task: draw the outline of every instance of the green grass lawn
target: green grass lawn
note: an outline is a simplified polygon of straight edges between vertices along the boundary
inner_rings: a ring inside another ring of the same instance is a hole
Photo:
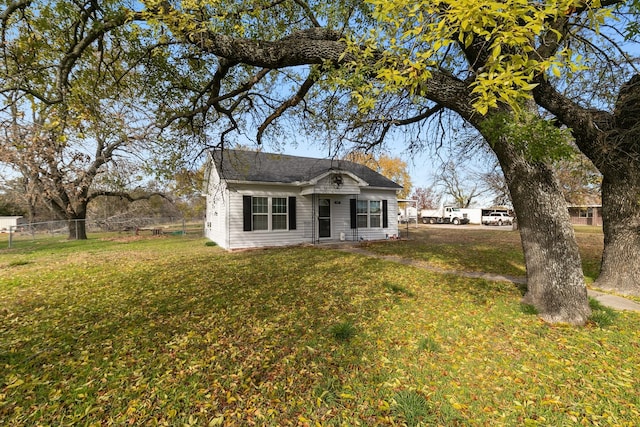
[[[455,229],[424,226],[409,227],[409,239],[396,242],[392,246],[387,242],[371,242],[364,245],[368,250],[381,255],[395,255],[421,262],[428,266],[446,270],[484,272],[518,277],[527,277],[519,232],[515,231],[498,231],[489,227],[482,229],[460,227]],[[593,282],[598,277],[603,245],[602,227],[576,226],[576,238],[579,244],[583,265],[583,269],[587,283]]]
[[[84,242],[51,241],[0,252],[0,425],[444,425],[638,425],[640,401],[637,376],[640,363],[639,313],[621,313],[611,326],[578,328],[546,325],[519,305],[520,291],[512,285],[431,273],[425,270],[325,248],[308,247],[226,253],[200,239],[176,236],[91,240]],[[502,256],[499,250],[517,234],[492,231],[473,244],[499,251],[485,256],[480,264],[466,265],[460,248],[437,251],[442,266],[451,262],[456,269],[485,267],[517,274],[521,257],[511,245]],[[377,250],[412,253],[394,241],[379,245]],[[423,235],[437,244],[438,237]],[[465,250],[472,257],[476,249]]]

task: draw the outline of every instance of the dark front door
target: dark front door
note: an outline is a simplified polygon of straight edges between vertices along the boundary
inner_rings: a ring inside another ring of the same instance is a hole
[[[331,238],[331,203],[330,199],[318,199],[318,218],[319,238]]]

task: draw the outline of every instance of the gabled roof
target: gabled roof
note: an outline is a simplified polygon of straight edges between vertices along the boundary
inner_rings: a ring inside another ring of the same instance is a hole
[[[344,171],[355,175],[364,181],[371,187],[395,189],[402,189],[400,185],[367,167],[350,161],[330,159],[323,159],[241,150],[214,150],[213,155],[214,163],[221,177],[229,181],[301,184],[307,183],[333,170],[337,172]]]
[[[567,200],[567,206],[575,208],[602,207],[602,201],[600,195],[584,194],[575,196],[571,200]]]

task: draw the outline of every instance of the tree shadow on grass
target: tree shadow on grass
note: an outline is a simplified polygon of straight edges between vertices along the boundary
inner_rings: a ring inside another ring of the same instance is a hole
[[[434,268],[446,270],[498,274],[510,276],[522,277],[526,275],[523,256],[520,249],[494,247],[489,244],[435,243],[426,243],[422,241],[411,240],[398,242],[376,242],[365,245],[366,250],[382,255],[391,255],[423,263]]]

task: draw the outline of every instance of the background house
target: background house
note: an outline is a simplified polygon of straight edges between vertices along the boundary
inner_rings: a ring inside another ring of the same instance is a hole
[[[586,225],[601,226],[603,225],[602,214],[602,206],[599,204],[591,204],[589,205],[569,205],[568,207],[571,223],[577,225]]]
[[[390,238],[398,235],[397,217],[398,213],[397,193],[402,187],[366,166],[343,160],[311,158],[240,150],[215,150],[210,155],[205,187],[206,203],[205,236],[224,248],[233,249],[341,241],[376,240]]]

